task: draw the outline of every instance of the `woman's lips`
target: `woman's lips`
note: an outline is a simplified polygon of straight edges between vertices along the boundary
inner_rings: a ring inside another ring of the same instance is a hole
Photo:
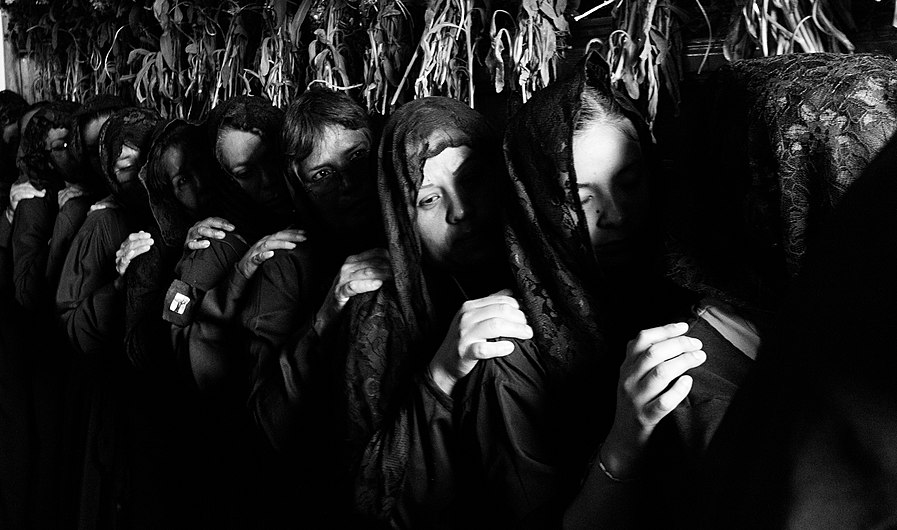
[[[630,238],[620,238],[598,243],[594,246],[595,252],[598,256],[608,255],[612,256],[614,255],[627,254],[631,253],[635,250],[635,246]]]

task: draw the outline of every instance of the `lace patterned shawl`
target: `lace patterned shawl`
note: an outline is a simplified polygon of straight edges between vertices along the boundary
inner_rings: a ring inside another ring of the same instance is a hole
[[[41,189],[48,187],[58,190],[65,186],[63,177],[50,163],[49,152],[46,148],[47,135],[51,129],[60,128],[72,129],[73,115],[79,105],[73,102],[52,102],[39,109],[31,119],[22,135],[21,144],[22,157],[20,161],[20,166],[31,182],[36,188]]]
[[[141,165],[146,159],[152,140],[154,132],[162,123],[162,118],[152,109],[130,107],[116,112],[106,121],[101,130],[99,140],[99,152],[106,184],[114,197],[132,214],[141,217],[149,216],[149,212],[145,191],[132,194],[125,192],[124,188],[115,175],[115,164],[125,144],[139,151],[141,159],[138,163]],[[143,186],[137,185],[137,189],[143,190]]]
[[[179,119],[173,119],[155,134],[146,163],[140,173],[141,180],[147,191],[152,212],[166,246],[180,246],[184,242],[188,230],[198,219],[193,219],[177,199],[171,182],[161,169],[161,159],[169,147],[179,145],[187,156],[207,158],[193,167],[208,168],[211,161],[211,151],[205,142],[206,138],[201,127]],[[207,175],[200,175],[204,184],[208,179]]]
[[[677,281],[696,290],[722,289],[753,305],[775,309],[780,303],[784,289],[802,268],[808,250],[817,243],[821,225],[832,216],[843,195],[897,129],[897,65],[891,57],[816,53],[737,61],[722,68],[711,86],[714,95],[709,106],[699,110],[710,119],[699,128],[707,135],[696,140],[708,165],[698,192],[703,219],[711,218],[737,247],[734,258],[725,263],[713,263],[714,258],[696,260],[678,255],[672,272]],[[745,279],[733,285],[734,270]]]
[[[400,387],[409,383],[411,372],[430,361],[432,338],[427,336],[434,324],[435,315],[422,270],[422,246],[413,224],[416,196],[422,182],[424,162],[449,147],[469,146],[475,149],[497,149],[497,136],[481,115],[458,101],[440,97],[429,97],[406,103],[391,117],[384,130],[379,151],[378,189],[395,280],[374,293],[354,297],[346,308],[348,319],[348,337],[353,337],[343,368],[345,398],[347,402],[347,434],[350,444],[364,443],[380,425]]]
[[[217,159],[217,143],[220,130],[227,128],[260,134],[268,150],[267,160],[278,178],[283,179],[284,207],[272,209],[256,204],[242,188],[235,178],[218,163],[217,170],[211,172],[210,181],[214,198],[210,200],[215,214],[226,219],[237,227],[237,231],[251,243],[266,235],[281,229],[289,224],[288,212],[290,199],[288,195],[279,146],[279,139],[284,113],[264,97],[243,95],[231,98],[221,103],[211,111],[205,123],[209,145]]]

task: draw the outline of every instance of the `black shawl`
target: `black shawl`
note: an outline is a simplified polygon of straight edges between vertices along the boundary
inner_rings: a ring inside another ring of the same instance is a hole
[[[190,227],[198,220],[191,216],[176,198],[171,182],[161,169],[161,160],[167,149],[175,145],[181,145],[189,156],[203,158],[198,167],[209,168],[211,154],[201,127],[180,119],[173,119],[162,128],[157,130],[145,164],[140,173],[140,178],[148,193],[150,207],[164,243],[168,246],[178,246],[182,244]],[[199,175],[204,184],[208,179],[207,175]]]
[[[72,129],[73,115],[79,105],[72,102],[52,102],[38,110],[31,119],[22,135],[21,144],[22,157],[20,161],[20,166],[31,183],[38,189],[50,188],[56,190],[62,189],[65,185],[62,175],[50,163],[49,152],[46,148],[46,139],[50,129],[59,128]]]
[[[498,137],[481,115],[458,101],[441,97],[428,97],[405,104],[391,117],[385,128],[379,150],[378,188],[395,283],[387,283],[377,292],[354,297],[347,306],[349,347],[343,374],[348,410],[347,424],[350,444],[364,443],[380,425],[389,408],[397,405],[390,401],[402,393],[397,389],[409,382],[412,371],[426,365],[433,351],[431,332],[436,322],[436,316],[423,273],[421,241],[414,227],[416,195],[422,183],[424,162],[449,147],[468,146],[486,152],[491,148],[498,152]]]
[[[106,183],[113,196],[136,218],[145,218],[150,214],[145,192],[139,183],[132,188],[135,192],[128,192],[115,176],[115,163],[125,144],[139,151],[141,160],[137,163],[142,164],[145,160],[150,147],[155,129],[162,123],[161,117],[152,109],[130,107],[118,111],[109,118],[103,126],[100,135],[100,157]]]
[[[279,152],[279,137],[283,119],[283,111],[263,97],[243,95],[231,98],[221,103],[211,111],[205,123],[209,144],[219,163],[210,177],[215,214],[234,224],[241,235],[248,241],[253,242],[266,235],[282,229],[288,225],[289,200]],[[256,204],[242,188],[236,179],[221,166],[217,151],[218,138],[223,128],[258,133],[265,143],[269,152],[266,158],[271,165],[272,176],[283,179],[283,208],[271,208]]]
[[[562,404],[556,419],[559,430],[572,430],[564,454],[574,462],[593,449],[612,423],[616,388],[625,342],[656,319],[658,325],[666,324],[672,307],[682,307],[679,291],[663,279],[659,249],[653,237],[646,237],[638,261],[645,265],[610,278],[602,270],[591,245],[584,212],[580,201],[572,156],[574,125],[581,107],[581,94],[586,86],[594,88],[611,105],[613,113],[627,117],[635,126],[651,175],[652,145],[646,121],[627,97],[610,86],[607,64],[595,54],[587,55],[570,76],[542,89],[509,121],[503,143],[510,179],[503,191],[507,217],[506,238],[516,282],[516,294],[534,332],[534,339],[547,363],[551,396]]]
[[[120,96],[105,94],[98,94],[87,99],[83,104],[74,114],[74,128],[71,135],[70,150],[78,161],[81,169],[80,176],[84,179],[84,183],[91,187],[102,187],[101,182],[97,181],[100,177],[91,166],[90,160],[83,144],[82,129],[88,122],[102,115],[109,115],[128,106]]]
[[[0,92],[0,126],[5,127],[19,120],[29,106],[22,96],[15,92],[10,90],[4,90]]]
[[[643,153],[651,153],[651,142],[646,122],[628,99],[610,86],[606,63],[594,53],[584,58],[570,77],[560,80],[539,92],[509,121],[504,144],[511,186],[507,191],[508,226],[506,234],[519,291],[527,317],[533,327],[538,345],[559,367],[575,363],[574,356],[586,351],[591,355],[605,356],[603,327],[607,324],[607,305],[602,306],[594,296],[607,288],[591,245],[584,214],[577,190],[577,181],[572,159],[573,127],[581,106],[580,98],[585,87],[592,87],[602,96],[607,97],[617,112],[626,116],[635,126],[641,140]],[[619,357],[610,361],[617,365]]]

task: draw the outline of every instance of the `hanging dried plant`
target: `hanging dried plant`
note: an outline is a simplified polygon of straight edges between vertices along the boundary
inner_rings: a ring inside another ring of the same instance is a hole
[[[610,35],[606,43],[594,38],[587,47],[597,44],[602,50],[610,67],[612,83],[623,89],[633,101],[641,107],[649,124],[652,128],[657,115],[661,84],[665,87],[675,105],[679,103],[679,82],[681,78],[681,42],[669,0],[616,0],[611,13],[615,29]]]
[[[559,52],[562,48],[559,44],[569,32],[568,24],[564,16],[567,0],[523,0],[520,7],[515,21],[505,27],[500,27],[499,14],[511,18],[510,13],[499,9],[493,13],[490,29],[491,49],[486,61],[497,93],[502,91],[508,78],[516,85],[524,103],[537,91],[546,86],[556,78]]]
[[[363,101],[370,112],[377,112],[383,115],[387,114],[391,94],[395,97],[399,86],[402,80],[402,73],[407,66],[411,50],[410,41],[414,30],[410,12],[401,0],[381,0],[375,17],[368,31],[369,46],[365,51]],[[407,97],[403,94],[398,94],[399,99]]]
[[[292,16],[288,13],[286,0],[269,0],[264,16],[264,33],[256,55],[257,63],[257,70],[246,70],[246,74],[257,78],[261,85],[263,93],[277,106],[281,107],[285,106],[300,93],[303,88],[302,56],[300,47],[301,29],[311,7],[313,0],[303,0],[296,11]]]
[[[314,31],[314,37],[308,46],[308,78],[311,83],[319,82],[338,90],[348,90],[361,87],[360,76],[356,84],[353,79],[352,74],[350,51],[347,41],[347,31],[353,31],[359,9],[344,0],[329,0],[320,14],[321,26]],[[314,8],[313,15],[317,18]]]
[[[739,11],[739,15],[728,35],[724,47],[725,58],[732,60],[753,56],[755,48],[761,56],[768,56],[802,52],[854,52],[854,46],[844,33],[835,24],[835,20],[843,20],[852,26],[852,19],[849,11],[842,3],[825,0],[749,0]]]
[[[474,8],[474,0],[432,0],[425,13],[425,24],[423,34],[392,99],[391,104],[395,104],[418,59],[421,61],[417,76],[414,82],[414,93],[417,98],[435,95],[447,96],[474,106],[474,84],[471,70],[474,58],[473,53],[475,37],[473,34],[474,14],[478,12],[481,24],[485,19],[482,8]]]

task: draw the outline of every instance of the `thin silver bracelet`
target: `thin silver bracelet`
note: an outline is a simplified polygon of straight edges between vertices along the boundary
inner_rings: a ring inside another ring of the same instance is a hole
[[[596,460],[599,467],[604,474],[608,478],[612,481],[616,483],[630,483],[636,480],[635,478],[627,479],[622,479],[615,476],[607,469],[602,460],[601,455],[601,450],[603,447],[603,442],[598,448],[596,455]]]

